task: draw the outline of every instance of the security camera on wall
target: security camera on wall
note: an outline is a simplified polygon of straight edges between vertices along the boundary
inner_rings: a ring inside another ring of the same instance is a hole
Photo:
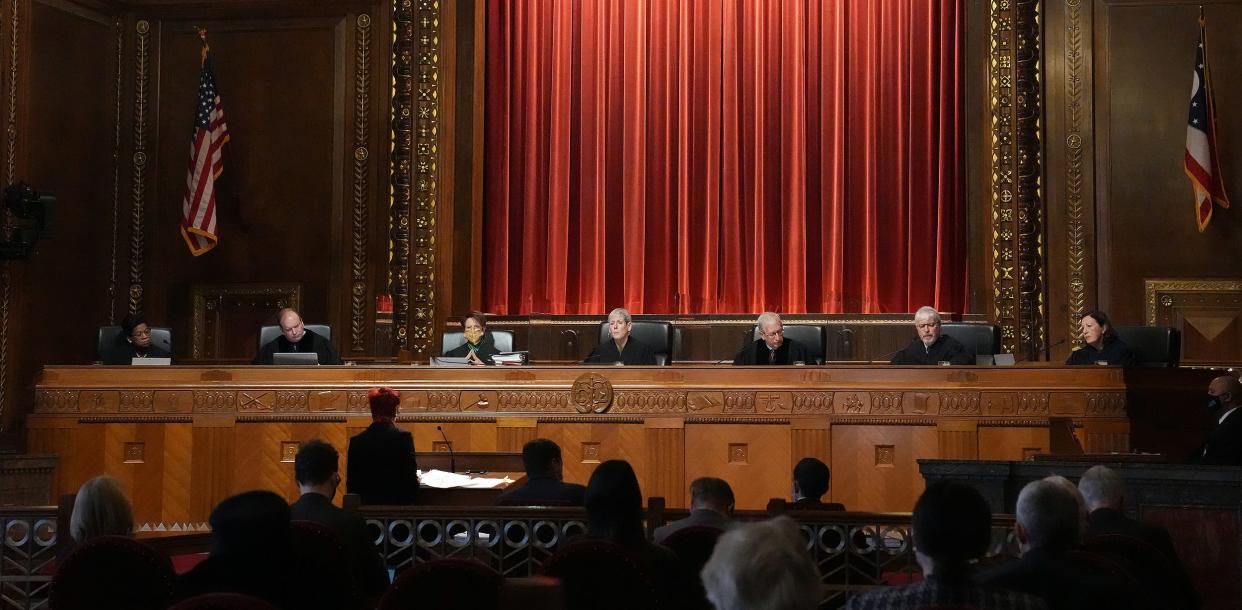
[[[25,260],[30,258],[38,241],[51,237],[52,215],[56,200],[54,195],[47,193],[40,193],[24,182],[19,182],[4,188],[4,205],[12,217],[12,225],[7,235],[0,235],[0,260]]]

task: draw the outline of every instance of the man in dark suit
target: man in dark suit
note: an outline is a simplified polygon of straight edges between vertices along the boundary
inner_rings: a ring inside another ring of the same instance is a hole
[[[1052,610],[1126,610],[1148,607],[1135,597],[1137,592],[1113,578],[1097,564],[1089,563],[1090,556],[1073,555],[1081,536],[1085,508],[1073,484],[1062,477],[1054,476],[1028,483],[1021,491],[1017,500],[1015,533],[1019,543],[1021,558],[1002,565],[984,575],[981,580],[985,584],[1041,597]]]
[[[295,477],[301,497],[290,506],[291,519],[320,523],[333,531],[348,550],[353,577],[359,591],[371,608],[389,585],[387,570],[377,550],[369,539],[363,519],[336,506],[332,502],[341,481],[339,470],[339,455],[336,449],[324,441],[316,439],[302,444],[295,457]]]
[[[1100,536],[1122,536],[1143,541],[1164,556],[1165,561],[1155,561],[1153,565],[1144,566],[1152,574],[1159,574],[1162,583],[1153,583],[1158,592],[1167,596],[1169,607],[1195,608],[1199,606],[1198,597],[1174,547],[1171,536],[1165,528],[1130,518],[1124,512],[1125,485],[1121,477],[1114,471],[1103,465],[1096,465],[1086,471],[1079,480],[1078,488],[1089,511],[1084,539],[1088,540]],[[1131,561],[1145,561],[1148,557],[1131,557]]]
[[[608,326],[611,339],[600,344],[583,362],[589,364],[657,365],[655,353],[650,346],[630,336],[632,329],[632,316],[626,309],[616,308],[608,315]]]
[[[341,361],[330,341],[326,338],[306,328],[299,313],[291,308],[284,308],[279,313],[279,324],[282,335],[262,346],[252,363],[256,365],[272,365],[275,353],[316,353],[320,365],[340,365]]]
[[[1242,403],[1242,384],[1237,377],[1229,376],[1220,376],[1211,381],[1208,391],[1209,408],[1215,411],[1216,424],[1209,433],[1198,460],[1201,464],[1242,466],[1242,416],[1236,412]]]
[[[691,500],[691,512],[688,518],[668,523],[656,529],[653,540],[660,545],[673,533],[691,527],[699,526],[716,528],[722,530],[728,529],[731,525],[735,502],[734,494],[729,484],[722,479],[711,477],[703,477],[695,480],[690,484]]]
[[[951,337],[941,334],[941,317],[935,308],[925,305],[915,312],[914,320],[918,336],[907,346],[892,357],[890,364],[897,365],[935,365],[945,363],[955,365],[969,365],[975,363],[975,355],[972,350]]]
[[[389,388],[376,388],[369,391],[368,396],[373,422],[366,430],[351,438],[348,447],[347,492],[359,494],[363,504],[376,504],[397,505],[414,503],[419,486],[413,440],[410,432],[397,428],[394,423],[400,398],[398,392]]]
[[[789,507],[799,509],[844,511],[845,507],[839,503],[824,503],[820,500],[828,492],[830,485],[830,471],[828,466],[821,460],[811,457],[801,459],[793,471],[793,485],[792,492],[793,502]]]
[[[585,486],[563,482],[563,464],[560,447],[551,440],[539,438],[526,443],[523,448],[523,462],[527,477],[526,483],[519,487],[507,490],[497,500],[497,505],[514,506],[580,506],[584,504]]]
[[[765,312],[758,317],[757,325],[762,338],[753,341],[745,347],[734,357],[733,365],[780,365],[805,364],[808,359],[806,348],[795,340],[785,338],[783,334],[783,324],[779,315],[772,312]]]

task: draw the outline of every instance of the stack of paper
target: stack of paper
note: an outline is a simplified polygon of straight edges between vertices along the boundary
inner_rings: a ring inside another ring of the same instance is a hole
[[[503,478],[495,478],[477,477],[463,474],[451,473],[433,469],[428,471],[419,471],[419,479],[420,485],[431,488],[466,488],[489,489],[498,487],[505,484],[514,482],[507,477]]]
[[[524,351],[516,352],[505,352],[491,356],[493,361],[496,365],[523,365],[527,363],[528,357],[528,352]]]

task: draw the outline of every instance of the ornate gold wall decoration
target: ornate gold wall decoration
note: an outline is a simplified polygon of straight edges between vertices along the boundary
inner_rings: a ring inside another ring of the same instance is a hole
[[[15,180],[16,170],[17,108],[19,31],[20,21],[20,6],[18,0],[11,0],[8,6],[9,25],[8,38],[10,43],[7,82],[7,108],[5,126],[5,184],[12,184]],[[0,430],[4,430],[3,417],[7,387],[7,354],[9,319],[11,296],[11,273],[9,260],[0,263]],[[13,225],[11,213],[5,208],[3,212],[3,236],[7,239],[12,230]]]
[[[1232,279],[1207,279],[1186,278],[1182,279],[1148,279],[1144,281],[1145,293],[1146,325],[1171,325],[1171,320],[1162,319],[1161,310],[1172,308],[1176,303],[1175,293],[1235,293],[1242,292],[1242,280]],[[1204,295],[1193,295],[1202,300]]]
[[[1069,340],[1073,349],[1082,346],[1082,338],[1078,332],[1079,320],[1086,311],[1085,296],[1088,279],[1088,261],[1087,234],[1084,198],[1084,158],[1090,159],[1093,155],[1087,153],[1082,132],[1083,126],[1083,93],[1088,77],[1084,69],[1082,0],[1065,0],[1066,14],[1064,19],[1066,46],[1065,68],[1066,105],[1065,109],[1066,123],[1065,153],[1066,157],[1065,179],[1067,215],[1068,319]]]
[[[1002,332],[1002,350],[1036,357],[1045,347],[1044,296],[1043,205],[1040,183],[1041,167],[1040,134],[1040,0],[992,0],[990,11],[989,85],[991,114],[991,202],[994,317]]]
[[[113,28],[115,32],[115,52],[116,70],[114,82],[115,91],[114,110],[114,128],[112,157],[113,173],[112,220],[109,271],[109,283],[107,291],[108,303],[108,319],[110,324],[117,322],[116,309],[116,302],[118,282],[119,223],[121,187],[121,162],[120,158],[121,146],[122,100],[122,77],[124,34],[123,20],[116,16],[113,20]]]
[[[354,147],[353,190],[351,283],[351,316],[349,350],[355,352],[364,352],[366,348],[365,338],[368,307],[367,262],[367,210],[369,190],[369,96],[371,83],[370,70],[372,20],[369,14],[361,14],[356,17],[355,28],[356,45],[355,52]]]
[[[141,312],[144,295],[143,274],[145,241],[144,224],[144,210],[147,160],[146,147],[150,68],[149,56],[150,36],[150,23],[145,20],[138,20],[135,27],[136,33],[135,45],[134,140],[131,219],[129,313]]]
[[[394,301],[394,320],[397,347],[417,352],[428,348],[434,300],[434,223],[436,188],[435,157],[437,152],[438,54],[439,3],[432,0],[407,0],[393,0],[394,37],[393,42],[390,186],[391,206],[389,291]],[[416,211],[414,175],[416,154],[418,166]],[[415,275],[411,292],[411,272]]]

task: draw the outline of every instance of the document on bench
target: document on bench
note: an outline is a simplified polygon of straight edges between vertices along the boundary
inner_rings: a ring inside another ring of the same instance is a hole
[[[441,470],[434,469],[426,471],[419,471],[419,484],[425,487],[446,489],[455,488],[491,489],[512,483],[514,481],[508,477],[500,478],[491,478],[446,472]]]

